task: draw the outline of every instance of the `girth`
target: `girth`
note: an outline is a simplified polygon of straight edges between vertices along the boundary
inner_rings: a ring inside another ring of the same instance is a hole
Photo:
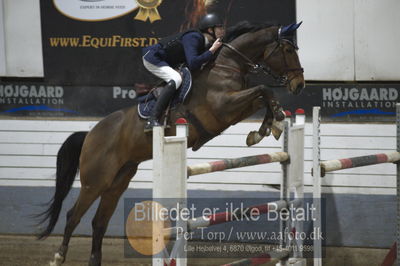
[[[199,136],[192,148],[193,151],[197,151],[199,149],[206,143],[213,138],[218,135],[210,132],[206,129],[198,118],[192,113],[188,110],[187,110],[182,113],[181,112],[181,116],[185,117],[191,125],[193,125]]]

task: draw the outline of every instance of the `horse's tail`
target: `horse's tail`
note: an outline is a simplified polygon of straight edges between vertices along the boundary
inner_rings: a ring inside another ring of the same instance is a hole
[[[54,196],[48,204],[48,208],[42,213],[37,216],[43,217],[39,224],[43,224],[47,220],[49,220],[47,227],[37,235],[38,239],[46,238],[53,230],[56,224],[62,207],[62,203],[70,191],[79,167],[79,160],[84,140],[88,132],[75,132],[67,138],[59,150],[57,155],[56,176],[56,186]]]

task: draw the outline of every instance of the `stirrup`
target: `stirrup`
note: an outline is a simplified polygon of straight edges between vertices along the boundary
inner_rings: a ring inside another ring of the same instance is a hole
[[[150,132],[154,129],[152,128],[156,126],[161,126],[161,124],[155,119],[149,119],[146,123],[144,127],[144,132],[147,133],[145,132]]]

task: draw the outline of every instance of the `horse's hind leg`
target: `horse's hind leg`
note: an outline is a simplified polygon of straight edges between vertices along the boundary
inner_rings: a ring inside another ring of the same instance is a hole
[[[66,256],[70,239],[74,230],[79,223],[81,218],[92,204],[98,197],[100,193],[91,189],[90,190],[84,187],[82,187],[78,198],[74,206],[68,211],[67,216],[67,221],[64,233],[63,241],[60,247],[58,252],[55,254],[54,259],[49,265],[54,266],[61,265],[65,260]]]
[[[112,186],[102,193],[100,203],[95,216],[93,219],[92,224],[93,229],[92,248],[91,255],[89,265],[93,266],[97,266],[101,265],[102,253],[102,244],[103,238],[107,228],[109,221],[112,216],[114,212],[121,195],[126,190],[133,175],[135,175],[137,168],[137,164],[129,162],[122,167],[113,181]]]

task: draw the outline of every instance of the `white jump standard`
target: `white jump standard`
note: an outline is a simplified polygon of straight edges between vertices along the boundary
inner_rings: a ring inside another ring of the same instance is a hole
[[[175,228],[164,229],[162,232],[172,231],[172,236],[177,239],[170,255],[165,249],[161,253],[153,255],[153,265],[187,265],[186,254],[183,247],[187,244],[183,237],[176,234],[178,228],[184,228],[185,232],[193,231],[200,227],[206,227],[236,220],[250,211],[257,210],[260,215],[272,210],[277,211],[292,204],[296,206],[302,205],[304,180],[304,113],[300,113],[294,125],[289,126],[289,120],[285,121],[284,143],[283,152],[272,153],[218,161],[186,167],[187,125],[183,124],[177,124],[177,136],[164,137],[164,127],[155,127],[153,131],[153,160],[154,164],[153,199],[179,199],[181,208],[186,207],[187,191],[187,177],[195,175],[254,165],[278,162],[282,163],[282,174],[280,200],[248,207],[243,211],[239,210],[233,213],[224,212],[202,217],[194,217],[185,222],[178,221]],[[288,258],[288,255],[292,256],[291,265],[306,265],[301,252],[288,252],[288,245],[302,245],[301,239],[290,243],[287,238],[280,243],[282,250],[278,250],[279,256],[275,254],[261,254],[260,257],[277,258],[283,259],[282,266]],[[289,224],[281,224],[281,233],[284,228],[289,228],[293,231],[300,232],[303,228],[299,221]],[[291,192],[295,200],[289,201]],[[250,262],[255,259],[244,259]],[[160,229],[155,231],[159,233]]]
[[[400,105],[398,102],[396,106],[397,144],[397,151],[385,153],[375,154],[363,156],[339,159],[324,161],[320,161],[320,122],[321,118],[320,113],[320,107],[313,107],[313,167],[312,171],[313,177],[313,204],[316,209],[315,214],[315,218],[313,228],[321,230],[321,177],[324,177],[327,173],[339,170],[386,163],[397,163],[397,224],[397,244],[400,240],[400,192],[400,169],[399,165],[400,159]],[[322,247],[321,239],[314,239],[314,266],[318,266],[322,265]],[[400,254],[400,248],[398,244],[397,249],[398,259]],[[396,266],[400,264],[399,258]]]

